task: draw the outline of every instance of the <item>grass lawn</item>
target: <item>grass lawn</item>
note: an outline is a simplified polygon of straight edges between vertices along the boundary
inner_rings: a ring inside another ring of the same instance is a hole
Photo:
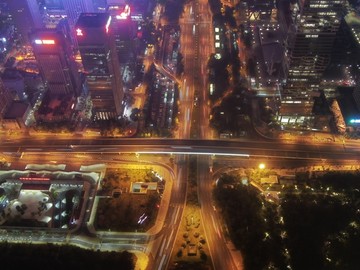
[[[130,188],[131,182],[144,182],[154,180],[151,174],[151,170],[139,169],[127,169],[125,170],[117,169],[107,171],[102,187],[103,195],[107,195],[108,197],[100,198],[95,220],[95,228],[98,230],[125,231],[146,231],[152,227],[155,223],[161,198],[159,193],[156,191],[149,191],[145,194],[130,193]],[[114,192],[117,192],[117,196],[113,196]]]

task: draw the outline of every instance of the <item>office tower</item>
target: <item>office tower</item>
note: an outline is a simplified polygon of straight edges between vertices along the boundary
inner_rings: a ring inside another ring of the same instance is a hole
[[[288,69],[288,76],[282,92],[282,96],[280,114],[280,122],[284,124],[293,124],[308,128],[313,118],[313,111],[314,98],[319,96],[319,87],[322,75],[325,69],[329,63],[335,37],[339,27],[343,14],[343,9],[346,0],[301,0],[291,4],[288,19],[292,19],[288,29],[287,51],[286,55],[289,64]]]
[[[119,63],[126,63],[134,57],[135,53],[135,44],[134,40],[136,36],[136,31],[137,23],[131,19],[131,9],[129,5],[109,5],[107,8],[107,12],[111,15],[112,19],[111,18],[110,28],[114,36],[115,40],[116,49],[119,59]]]
[[[76,25],[76,32],[79,49],[85,74],[86,74],[86,80],[90,95],[92,100],[95,119],[99,119],[104,120],[109,119],[113,119],[120,115],[123,109],[122,104],[124,94],[121,80],[119,63],[117,58],[114,38],[110,30],[111,16],[107,13],[83,13],[80,16]]]
[[[92,0],[62,0],[62,2],[63,6],[67,13],[70,26],[74,26],[75,25],[81,13],[89,13],[94,12],[94,6]]]
[[[80,76],[72,52],[69,40],[64,36],[63,32],[50,29],[48,30],[39,30],[34,32],[31,36],[33,51],[39,67],[40,73],[50,93],[55,95],[62,94],[71,94],[77,97],[80,93]]]
[[[1,79],[0,80],[0,121],[8,108],[12,101],[12,97],[10,92],[6,89]]]
[[[13,17],[14,23],[17,29],[19,36],[20,41],[24,44],[29,44],[29,40],[28,36],[31,31],[38,29],[43,27],[42,18],[39,8],[39,3],[35,0],[6,0],[10,13]]]
[[[105,12],[107,4],[107,0],[93,0],[94,12]]]
[[[43,13],[44,13],[43,19],[45,27],[51,29],[55,29],[60,21],[68,18],[67,12],[64,8],[62,1],[63,0],[45,0],[44,5],[44,9]]]
[[[120,0],[108,0],[106,1],[108,6],[111,5],[125,5],[125,2],[129,2],[130,1]]]
[[[44,3],[44,4],[47,10],[48,9],[54,9],[59,10],[64,8],[63,5],[62,0],[45,0]]]

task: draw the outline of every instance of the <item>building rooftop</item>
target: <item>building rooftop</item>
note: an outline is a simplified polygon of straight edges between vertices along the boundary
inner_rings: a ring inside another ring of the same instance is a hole
[[[4,116],[4,119],[13,119],[21,117],[23,117],[30,105],[21,101],[13,101]]]
[[[4,80],[10,80],[23,79],[23,77],[20,71],[16,69],[12,68],[6,68],[1,75],[1,78]]]
[[[81,13],[76,24],[76,27],[95,28],[105,27],[106,26],[110,15],[108,14],[110,13]]]

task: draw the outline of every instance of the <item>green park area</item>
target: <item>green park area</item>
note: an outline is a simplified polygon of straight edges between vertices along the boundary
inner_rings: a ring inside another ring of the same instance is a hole
[[[101,186],[98,192],[99,202],[97,209],[95,221],[94,225],[97,230],[116,231],[133,231],[144,232],[151,228],[155,223],[165,183],[165,180],[161,180],[153,170],[149,169],[127,169],[108,169],[105,176],[102,181]]]
[[[252,185],[241,182],[241,176],[237,173],[223,174],[217,182],[213,195],[217,204],[217,208],[223,216],[229,230],[229,235],[237,249],[241,251],[243,257],[244,269],[292,269],[296,270],[311,269],[357,269],[360,264],[360,217],[359,213],[360,191],[360,171],[344,172],[333,172],[329,171],[321,174],[313,174],[309,177],[305,178],[303,174],[295,175],[294,184],[285,186],[276,201],[267,200],[265,195]]]

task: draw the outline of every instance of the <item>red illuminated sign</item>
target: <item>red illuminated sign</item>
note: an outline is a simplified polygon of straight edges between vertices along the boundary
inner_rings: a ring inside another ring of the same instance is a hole
[[[106,24],[105,29],[106,29],[106,33],[110,32],[109,31],[109,27],[111,22],[111,16],[109,16],[109,17]]]
[[[127,19],[130,14],[130,7],[131,6],[127,5],[123,8],[125,9],[119,14],[121,15],[117,15],[116,18],[117,19],[122,20]]]
[[[83,36],[83,34],[82,29],[78,28],[76,30],[76,35],[79,36]]]

